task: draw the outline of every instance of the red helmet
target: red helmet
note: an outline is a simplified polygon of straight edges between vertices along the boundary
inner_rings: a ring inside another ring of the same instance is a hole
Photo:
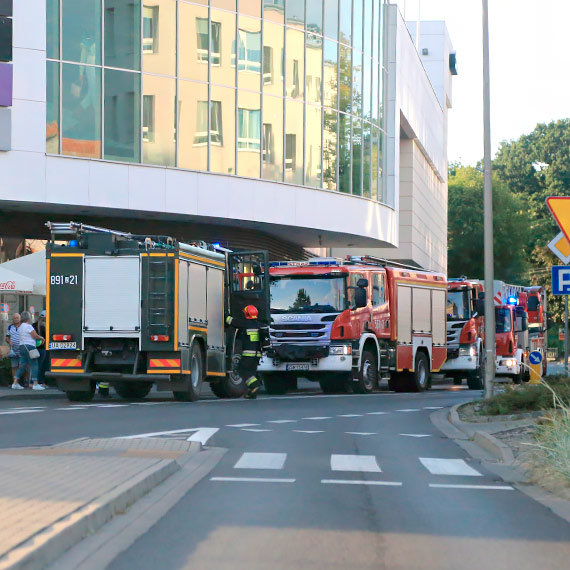
[[[258,311],[256,307],[252,305],[247,305],[249,306],[244,307],[243,311],[246,318],[247,319],[257,319],[258,317]]]

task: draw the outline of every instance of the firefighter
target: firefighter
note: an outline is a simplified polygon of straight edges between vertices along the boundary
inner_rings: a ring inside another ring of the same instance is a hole
[[[261,354],[261,349],[260,326],[258,322],[258,311],[256,307],[252,305],[248,305],[243,310],[245,319],[228,316],[226,320],[227,324],[239,329],[242,343],[242,353],[237,372],[247,385],[247,393],[244,397],[247,399],[256,399],[261,383],[257,377],[257,368]]]
[[[107,382],[99,382],[98,385],[98,391],[99,395],[105,398],[109,397],[109,392],[110,384]]]

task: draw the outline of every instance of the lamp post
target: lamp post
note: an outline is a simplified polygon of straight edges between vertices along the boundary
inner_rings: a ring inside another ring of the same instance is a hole
[[[482,0],[483,34],[483,98],[484,120],[484,265],[485,303],[485,399],[492,397],[494,390],[495,364],[495,332],[494,289],[493,218],[491,163],[490,109],[489,40],[488,13],[488,0]]]

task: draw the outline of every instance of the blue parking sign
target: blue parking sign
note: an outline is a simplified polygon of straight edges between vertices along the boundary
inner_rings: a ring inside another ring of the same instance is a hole
[[[552,295],[570,295],[570,266],[552,266]]]

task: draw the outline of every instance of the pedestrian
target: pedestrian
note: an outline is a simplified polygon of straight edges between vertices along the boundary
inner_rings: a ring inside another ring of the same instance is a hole
[[[31,316],[29,312],[25,311],[21,313],[21,323],[18,329],[19,345],[19,366],[15,376],[18,385],[20,380],[28,368],[30,371],[30,380],[33,390],[44,390],[45,388],[38,383],[38,367],[39,353],[36,347],[36,340],[45,341],[45,338],[37,334],[30,322]]]
[[[14,389],[23,389],[23,387],[16,379],[16,375],[19,365],[19,328],[21,324],[21,316],[18,312],[13,315],[12,322],[7,329],[6,342],[11,346],[9,356],[11,361],[11,365],[13,382],[11,388]]]
[[[258,321],[258,311],[256,307],[252,305],[248,305],[243,310],[246,319],[228,316],[226,320],[227,324],[236,327],[240,332],[240,338],[242,346],[242,352],[240,361],[237,372],[244,381],[247,387],[246,399],[256,399],[260,386],[260,382],[257,377],[257,369],[261,355],[260,328]]]
[[[38,361],[38,383],[45,387],[46,383],[45,374],[48,362],[45,340],[37,346],[37,348],[40,354]],[[46,336],[46,311],[42,310],[39,315],[38,319],[33,326],[38,336],[45,338]]]

